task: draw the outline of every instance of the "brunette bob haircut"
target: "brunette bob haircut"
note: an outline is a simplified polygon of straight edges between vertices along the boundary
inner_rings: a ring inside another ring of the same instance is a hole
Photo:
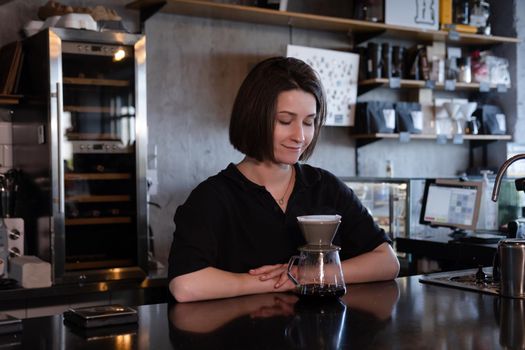
[[[320,80],[316,72],[307,64],[299,59],[288,57],[273,57],[258,63],[249,73],[243,82],[235,99],[230,120],[229,133],[230,141],[234,148],[246,155],[260,161],[268,160],[275,161],[273,149],[273,136],[278,95],[283,92],[298,89],[312,94],[316,100],[316,116],[314,120],[315,129],[313,138],[310,144],[300,157],[300,160],[308,159],[314,150],[321,127],[324,123],[326,116],[326,103],[325,94]]]

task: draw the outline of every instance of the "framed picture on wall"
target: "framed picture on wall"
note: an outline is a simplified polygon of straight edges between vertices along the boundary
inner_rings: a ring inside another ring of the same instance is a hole
[[[354,126],[356,98],[357,100],[357,84],[359,64],[359,55],[354,53],[308,47],[293,45],[287,45],[287,56],[297,58],[303,60],[315,69],[319,75],[324,86],[327,97],[327,117],[325,125],[330,126]]]

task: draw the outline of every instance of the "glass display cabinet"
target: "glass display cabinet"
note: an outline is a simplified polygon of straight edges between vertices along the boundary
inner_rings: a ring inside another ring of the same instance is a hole
[[[372,215],[376,223],[388,233],[391,238],[416,236],[439,233],[448,234],[450,229],[420,223],[420,217],[425,186],[425,179],[411,178],[379,178],[350,177],[341,178],[355,193]],[[523,209],[525,205],[525,194],[515,191],[513,179],[504,179],[501,184],[501,190],[497,208],[499,214],[497,226],[507,223],[512,220],[523,217]],[[483,201],[487,201],[486,194],[484,190],[478,223],[476,230],[487,230],[484,226],[484,220],[487,214]],[[470,181],[482,181],[482,177],[469,177]],[[493,186],[493,179],[489,178],[489,184]],[[489,194],[492,188],[489,187]]]
[[[99,32],[71,29],[51,28],[24,40],[24,58],[20,92],[25,96],[13,116],[13,155],[15,167],[24,173],[19,204],[25,220],[29,239],[26,254],[36,255],[52,264],[53,282],[58,283],[144,277],[147,270],[147,234],[146,165],[147,153],[145,36],[113,32]]]
[[[428,226],[419,224],[419,220],[425,183],[425,179],[417,178],[376,178],[354,177],[341,178],[355,193],[369,211],[377,224],[386,231],[392,239],[399,237],[409,237],[411,233],[418,232],[423,232],[429,228]]]

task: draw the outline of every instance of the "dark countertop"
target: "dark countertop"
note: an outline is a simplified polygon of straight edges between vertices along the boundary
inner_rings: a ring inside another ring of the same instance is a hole
[[[514,348],[525,346],[524,326],[525,300],[514,300],[468,291],[420,283],[417,275],[386,282],[350,285],[341,303],[305,304],[292,294],[265,294],[211,301],[180,304],[160,304],[139,306],[139,323],[136,327],[106,328],[84,332],[64,326],[61,315],[23,320],[23,331],[17,335],[4,335],[0,337],[0,347],[7,342],[18,344],[20,349],[170,349],[344,349],[497,349],[507,346]]]
[[[15,307],[27,307],[47,305],[65,304],[67,299],[73,298],[79,302],[87,296],[98,296],[108,295],[130,291],[155,291],[165,291],[167,295],[167,270],[162,269],[150,271],[145,279],[141,280],[115,280],[95,282],[88,282],[81,284],[64,284],[43,288],[24,288],[0,289],[0,312]]]

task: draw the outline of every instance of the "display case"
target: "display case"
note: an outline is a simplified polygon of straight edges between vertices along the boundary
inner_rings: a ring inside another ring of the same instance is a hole
[[[13,119],[13,165],[23,173],[19,208],[26,222],[29,239],[26,254],[36,255],[52,264],[54,283],[61,283],[144,277],[147,271],[147,220],[146,173],[147,129],[146,118],[145,37],[141,35],[53,28],[41,32],[25,40],[21,87],[24,98],[16,109]]]
[[[450,233],[450,229],[445,227],[438,227],[420,223],[420,218],[426,178],[382,178],[348,177],[342,179],[356,194],[363,204],[369,211],[378,225],[385,230],[393,240],[398,237],[406,238],[431,234],[441,234],[445,236]],[[522,218],[525,206],[525,195],[516,191],[513,179],[503,179],[501,183],[501,191],[496,210],[497,221],[496,226],[506,225],[510,221]],[[483,186],[483,193],[481,199],[480,213],[476,231],[498,230],[495,228],[487,228],[485,223],[488,213],[488,204],[494,180],[492,175],[489,179],[489,187],[488,192]],[[483,182],[482,177],[469,177],[469,181]]]
[[[409,237],[412,232],[424,232],[428,227],[419,223],[419,217],[421,209],[421,201],[424,191],[425,179],[415,178],[377,178],[355,177],[340,178],[354,191],[365,207],[369,210],[375,221],[393,240],[398,237]]]

